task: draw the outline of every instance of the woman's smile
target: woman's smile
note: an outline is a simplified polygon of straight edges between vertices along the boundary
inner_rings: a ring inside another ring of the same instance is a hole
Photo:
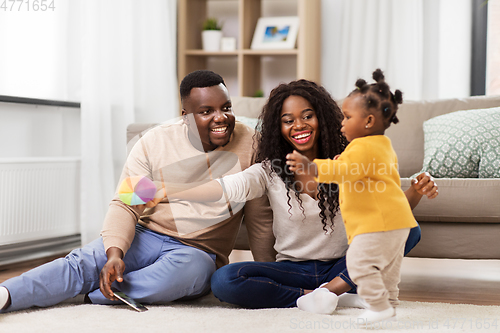
[[[299,145],[307,143],[311,138],[312,131],[304,131],[297,133],[292,136],[292,139]]]

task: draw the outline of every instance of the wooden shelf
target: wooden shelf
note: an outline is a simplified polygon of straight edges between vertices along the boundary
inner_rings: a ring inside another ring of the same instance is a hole
[[[187,50],[185,51],[185,55],[204,56],[236,56],[241,52],[235,51],[225,51],[213,52],[209,52],[202,50],[192,49],[194,50]]]
[[[300,21],[296,48],[287,50],[255,50],[249,49],[258,20],[262,15],[262,3],[273,0],[225,0],[238,4],[238,50],[227,52],[207,52],[202,50],[201,43],[201,27],[193,22],[202,22],[207,16],[207,5],[211,0],[180,0],[178,8],[178,79],[182,80],[185,75],[195,70],[208,68],[208,60],[212,58],[232,57],[236,59],[237,65],[236,73],[238,85],[238,95],[243,96],[251,96],[262,87],[262,57],[273,57],[278,59],[282,57],[295,57],[296,70],[296,79],[302,78],[320,82],[321,16],[321,0],[299,0],[290,3],[295,9]]]
[[[255,55],[268,56],[277,55],[275,56],[282,55],[297,55],[299,50],[295,49],[283,50],[259,50],[245,49],[240,51],[246,55]]]
[[[298,55],[298,49],[284,50],[257,50],[247,49],[231,51],[224,51],[210,52],[202,50],[194,49],[186,50],[184,54],[188,56],[192,55],[197,56],[238,56],[239,54],[250,55],[265,56],[270,55],[268,56],[279,55]]]

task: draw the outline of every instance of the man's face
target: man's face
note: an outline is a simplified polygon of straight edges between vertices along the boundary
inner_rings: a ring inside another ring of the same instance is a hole
[[[235,117],[232,111],[232,106],[227,88],[222,84],[215,86],[200,88],[193,88],[190,93],[189,97],[184,98],[182,115],[193,115],[187,120],[190,130],[190,139],[194,146],[199,147],[193,140],[197,141],[197,134],[192,132],[197,130],[199,134],[204,151],[210,151],[215,149],[219,146],[223,146],[228,143],[234,129],[235,123]],[[194,119],[196,127],[191,124],[189,119]]]

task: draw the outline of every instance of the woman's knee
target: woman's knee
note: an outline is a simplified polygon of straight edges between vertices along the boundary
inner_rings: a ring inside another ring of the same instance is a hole
[[[231,265],[227,265],[220,268],[215,271],[211,278],[211,286],[212,292],[216,295],[226,286],[228,285],[229,279],[227,272],[228,271],[227,267]]]
[[[237,273],[241,271],[241,263],[234,263],[222,267],[217,270],[212,276],[211,281],[211,288],[213,293],[219,300],[229,302],[233,302],[233,294],[241,293],[240,286],[238,281],[241,276]]]
[[[415,227],[410,229],[410,230],[405,246],[404,250],[404,254],[405,256],[417,245],[421,238],[421,230],[419,224]]]

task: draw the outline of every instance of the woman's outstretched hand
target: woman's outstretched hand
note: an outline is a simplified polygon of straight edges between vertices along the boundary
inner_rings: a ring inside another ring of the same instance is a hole
[[[168,202],[168,197],[167,199],[166,191],[164,187],[161,187],[161,188],[157,190],[155,197],[151,200],[146,202],[147,203],[136,205],[130,205],[140,214],[147,208],[152,208],[158,205],[161,201],[166,202]]]

